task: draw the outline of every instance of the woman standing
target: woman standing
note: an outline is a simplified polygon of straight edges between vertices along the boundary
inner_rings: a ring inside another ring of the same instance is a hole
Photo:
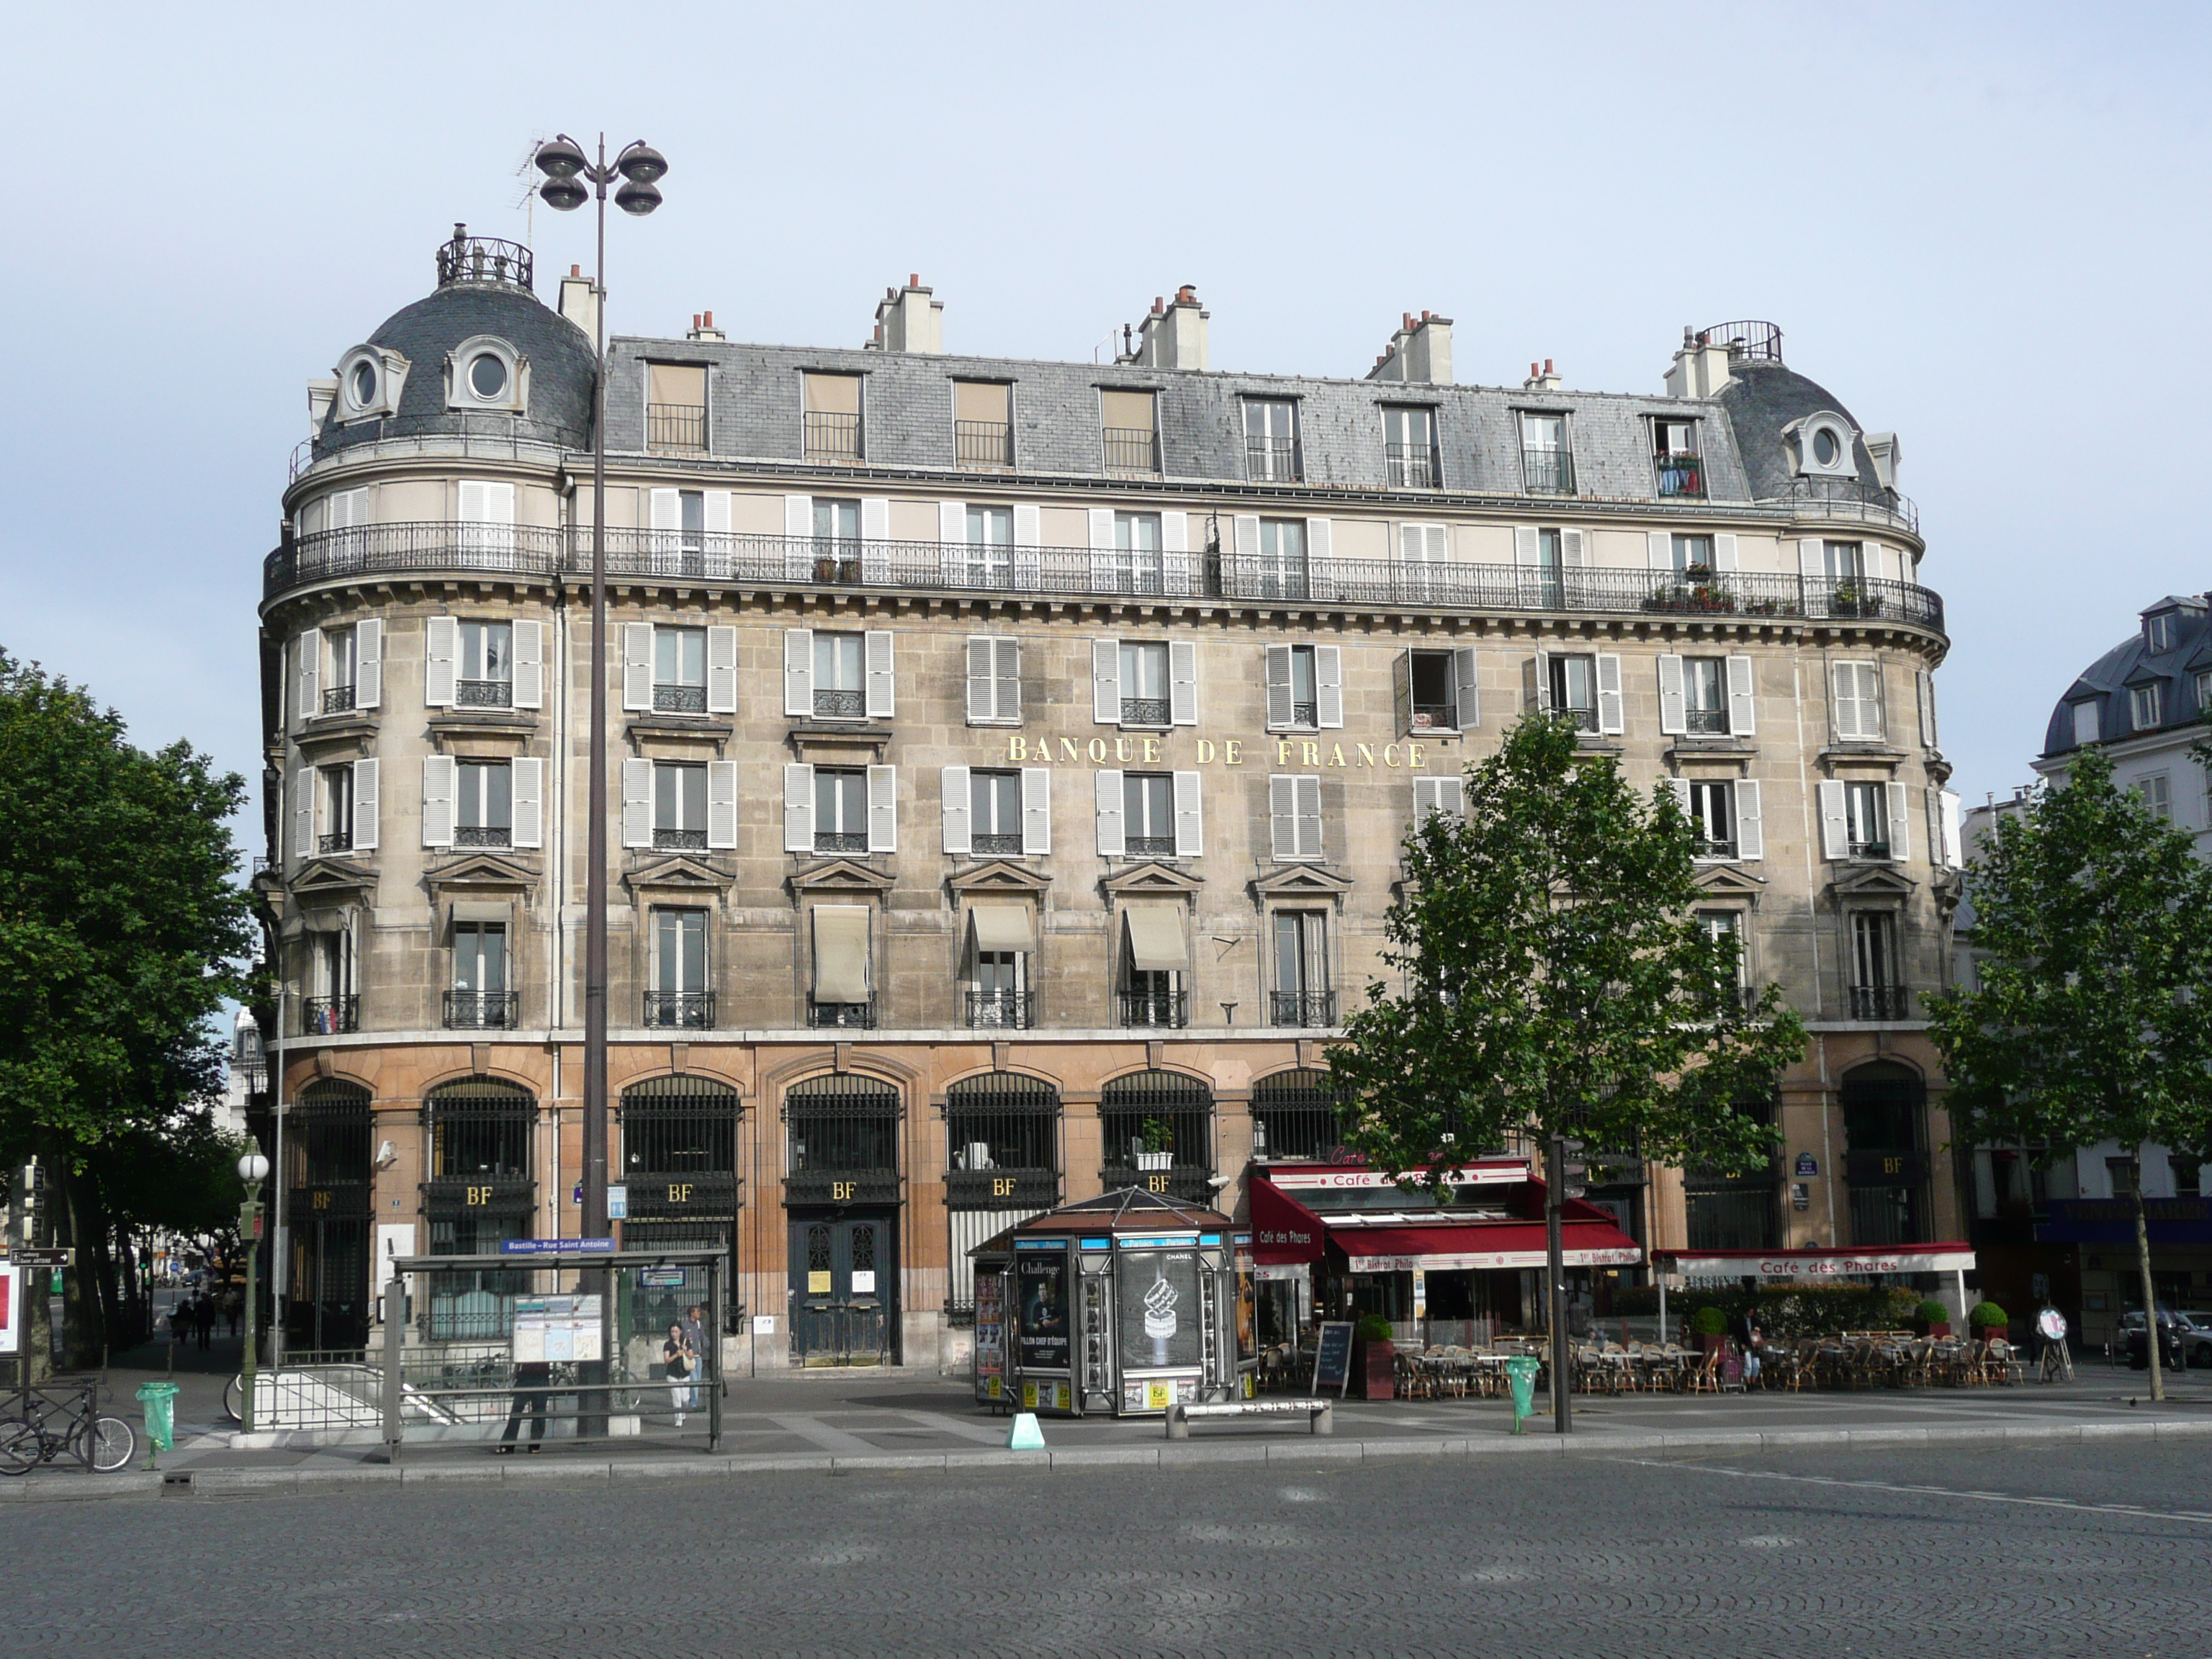
[[[663,1346],[663,1364],[674,1409],[675,1426],[683,1426],[686,1411],[691,1407],[696,1392],[689,1384],[698,1361],[696,1352],[680,1322],[672,1322]]]

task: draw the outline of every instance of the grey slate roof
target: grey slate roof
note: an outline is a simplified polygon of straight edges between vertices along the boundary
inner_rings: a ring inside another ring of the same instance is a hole
[[[2142,629],[2099,658],[2066,690],[2054,708],[2047,726],[2044,756],[2049,757],[2075,749],[2073,705],[2092,700],[2099,706],[2098,732],[2103,742],[2197,725],[2200,715],[2195,685],[2195,672],[2212,664],[2212,615],[2206,611],[2209,595],[2169,596],[2145,610],[2145,616],[2179,606],[2172,647],[2163,652],[2151,653]],[[2154,684],[2161,687],[2160,721],[2140,732],[2135,726],[2131,688]]]
[[[1760,500],[1788,497],[1795,480],[1790,447],[1780,434],[1794,422],[1824,410],[1840,414],[1856,428],[1862,426],[1838,399],[1820,385],[1779,363],[1739,357],[1729,364],[1730,380],[1717,393],[1717,400],[1737,428],[1752,492]],[[1854,439],[1854,459],[1859,478],[1872,485],[1877,477],[1863,441]]]

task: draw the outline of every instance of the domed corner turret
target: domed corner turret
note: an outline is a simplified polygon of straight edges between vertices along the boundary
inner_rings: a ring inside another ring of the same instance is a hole
[[[2052,708],[2042,752],[2046,759],[2092,744],[2197,726],[2209,688],[2202,677],[2212,674],[2212,594],[2167,595],[2142,611],[2139,630],[2104,653],[2068,686]]]

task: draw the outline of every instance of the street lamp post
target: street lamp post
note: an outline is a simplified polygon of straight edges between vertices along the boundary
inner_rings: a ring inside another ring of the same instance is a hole
[[[270,1160],[261,1152],[257,1138],[249,1136],[247,1152],[238,1161],[237,1170],[247,1194],[240,1211],[240,1234],[246,1258],[246,1317],[240,1379],[242,1393],[239,1416],[242,1433],[253,1433],[256,1365],[256,1325],[258,1318],[258,1259],[262,1231],[260,1192],[270,1169]]]
[[[595,196],[598,204],[594,301],[593,478],[584,1020],[585,1042],[581,1131],[583,1140],[581,1237],[603,1238],[608,1231],[607,1004],[607,781],[606,612],[605,545],[606,363],[605,209],[609,186],[619,179],[615,204],[635,217],[651,214],[662,202],[655,183],[668,172],[665,157],[641,140],[633,142],[610,164],[603,133],[599,139],[596,163],[565,133],[539,146],[533,161],[546,177],[538,193],[556,210],[572,211]],[[607,1314],[601,1285],[603,1327]]]

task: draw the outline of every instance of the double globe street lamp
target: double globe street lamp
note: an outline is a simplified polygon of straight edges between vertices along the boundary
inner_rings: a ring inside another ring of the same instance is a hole
[[[255,1138],[249,1136],[246,1152],[238,1161],[235,1170],[246,1191],[240,1212],[240,1234],[246,1258],[245,1328],[240,1377],[241,1395],[239,1417],[241,1434],[254,1433],[254,1400],[256,1389],[256,1327],[258,1315],[257,1267],[263,1233],[260,1194],[271,1166]],[[275,1310],[281,1328],[283,1311],[281,1305]]]

